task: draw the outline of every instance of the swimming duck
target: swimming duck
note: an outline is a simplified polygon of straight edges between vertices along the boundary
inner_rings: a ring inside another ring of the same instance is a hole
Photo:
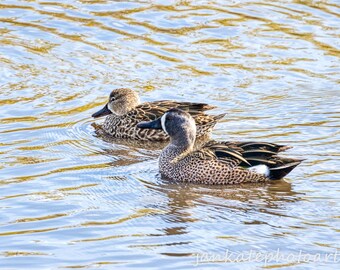
[[[219,119],[223,118],[224,114],[211,116],[202,112],[215,108],[216,107],[203,103],[181,102],[166,100],[142,103],[141,105],[137,92],[127,88],[120,88],[112,91],[109,97],[108,103],[100,110],[91,116],[95,118],[107,115],[102,128],[107,133],[117,138],[126,138],[150,141],[161,141],[168,140],[169,136],[162,130],[149,130],[136,128],[138,123],[144,121],[149,121],[154,120],[163,115],[168,110],[174,107],[187,111],[192,115],[196,122],[197,126],[197,136],[199,137],[208,135]]]
[[[180,181],[207,184],[236,184],[250,182],[261,182],[281,179],[301,163],[302,160],[280,157],[276,154],[291,147],[263,142],[225,142],[209,141],[200,147],[195,149],[196,126],[193,118],[187,113],[179,109],[171,109],[158,119],[151,121],[137,124],[140,129],[163,129],[170,137],[170,142],[167,147],[163,149],[159,159],[159,169],[162,176],[169,179]]]

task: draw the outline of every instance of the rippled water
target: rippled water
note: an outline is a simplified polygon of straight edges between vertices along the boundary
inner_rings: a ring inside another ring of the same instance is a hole
[[[340,4],[337,0],[253,1],[139,1],[71,0],[57,1],[20,0],[2,0],[0,4],[0,206],[0,267],[6,269],[114,268],[189,269],[199,263],[201,268],[251,269],[256,268],[285,269],[296,267],[303,269],[338,269],[340,260],[339,237],[339,141]],[[293,145],[288,155],[307,159],[283,181],[263,185],[216,187],[168,183],[157,175],[157,157],[160,151],[118,141],[113,143],[97,136],[90,115],[104,103],[110,90],[121,86],[135,88],[145,100],[170,99],[203,101],[219,106],[213,113],[229,112],[216,129],[212,137],[223,140],[262,140]],[[278,251],[283,257],[267,261],[244,258],[240,261],[224,256],[229,252],[269,254]],[[315,257],[297,259],[300,252]],[[334,255],[326,260],[326,254]]]

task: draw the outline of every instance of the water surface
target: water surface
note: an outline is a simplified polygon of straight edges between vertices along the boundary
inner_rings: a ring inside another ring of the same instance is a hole
[[[0,233],[0,267],[4,269],[55,269],[82,268],[93,269],[136,268],[193,269],[198,262],[200,268],[257,269],[338,269],[340,257],[325,259],[325,255],[339,252],[339,137],[340,6],[338,1],[251,1],[140,1],[70,0],[66,1],[4,0],[0,3]],[[97,136],[90,115],[104,104],[110,91],[118,87],[130,87],[138,91],[144,101],[163,99],[203,101],[220,107],[212,113],[228,112],[227,117],[214,129],[213,138],[221,140],[261,140],[295,146],[286,154],[307,159],[284,180],[273,183],[247,186],[213,187],[173,183],[162,180],[157,173],[158,150],[147,149],[140,145],[109,141]],[[280,260],[228,260],[225,255],[229,252],[245,255],[254,252],[266,254],[280,251]],[[307,255],[297,260],[300,253]]]

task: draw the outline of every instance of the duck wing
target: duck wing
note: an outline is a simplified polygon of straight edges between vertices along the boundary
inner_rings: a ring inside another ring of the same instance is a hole
[[[186,111],[192,115],[195,120],[196,124],[200,126],[205,126],[208,128],[212,128],[219,120],[225,116],[225,114],[213,115],[207,115],[202,111],[209,110],[216,107],[203,103],[180,102],[165,100],[163,101],[147,102],[137,106],[127,114],[132,117],[142,121],[151,121],[161,117],[164,113],[172,108],[178,108]]]
[[[155,120],[163,115],[168,109],[167,107],[159,106],[154,106],[153,102],[147,102],[149,103],[144,103],[137,106],[128,113],[128,117],[133,118],[139,121],[151,121]]]
[[[278,156],[278,153],[289,148],[288,146],[274,144],[263,142],[225,142],[209,141],[200,148],[192,153],[192,154],[201,159],[215,159],[233,166],[249,167],[262,164],[266,165],[272,170],[281,173],[283,168],[289,167],[293,164],[296,166],[303,160]]]
[[[240,163],[244,163],[251,167],[251,165],[243,156],[242,152],[243,152],[242,148],[238,147],[234,145],[223,142],[212,141],[208,141],[210,142],[205,143],[201,148],[193,152],[193,154],[201,159],[217,159],[222,162],[224,163],[228,163],[231,165],[236,166],[242,164]]]
[[[159,101],[149,102],[153,104],[153,106],[165,107],[169,109],[173,108],[177,108],[190,113],[197,113],[202,112],[216,108],[216,106],[210,105],[205,103],[189,102],[183,102],[168,100],[163,100]]]
[[[225,113],[217,115],[209,115],[202,113],[194,115],[193,114],[193,119],[194,117],[196,123],[200,125],[211,125],[213,126],[227,114]]]
[[[253,142],[249,141],[251,142],[236,142],[232,143],[234,144],[246,151],[255,150],[266,150],[278,153],[279,152],[285,151],[293,147],[291,147],[291,146],[275,144],[266,142]]]
[[[151,109],[157,109],[157,108],[162,110],[164,109],[166,111],[172,108],[177,108],[187,112],[191,114],[191,115],[198,114],[202,113],[202,112],[216,108],[216,106],[213,106],[205,103],[185,102],[181,102],[169,100],[162,100],[160,101],[156,101],[143,103],[137,106],[136,109],[148,110]]]

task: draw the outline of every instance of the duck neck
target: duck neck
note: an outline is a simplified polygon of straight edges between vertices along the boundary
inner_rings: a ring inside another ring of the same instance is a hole
[[[185,151],[189,151],[187,150],[193,149],[194,141],[195,139],[192,140],[188,138],[181,138],[181,140],[175,140],[171,138],[170,140],[170,144],[177,149],[184,152]]]
[[[175,163],[182,159],[193,151],[193,147],[195,142],[195,134],[183,134],[180,129],[176,134],[176,136],[171,137],[170,141],[169,148],[175,155],[176,156],[172,159],[171,163]]]

